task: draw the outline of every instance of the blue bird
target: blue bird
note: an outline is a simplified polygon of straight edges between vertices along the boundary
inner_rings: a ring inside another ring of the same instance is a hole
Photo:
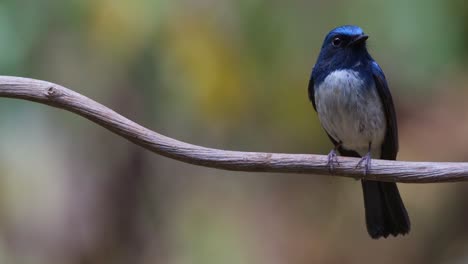
[[[337,156],[337,152],[343,156],[356,157],[362,157],[356,167],[364,167],[364,174],[369,172],[372,158],[395,160],[398,152],[398,137],[396,116],[393,101],[383,72],[367,51],[366,44],[368,37],[359,26],[345,25],[331,30],[326,36],[316,63],[313,68],[308,87],[308,95],[317,113],[321,124],[334,146],[328,156],[328,164],[330,171],[339,165]],[[376,239],[390,235],[407,234],[410,230],[410,223],[408,215],[399,193],[396,183],[367,180],[362,180],[367,231],[372,238]]]

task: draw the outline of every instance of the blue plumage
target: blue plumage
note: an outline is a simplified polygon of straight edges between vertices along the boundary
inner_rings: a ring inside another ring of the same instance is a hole
[[[327,36],[328,37],[332,35],[346,35],[353,36],[360,35],[364,34],[363,30],[359,27],[354,25],[343,25],[331,30]]]
[[[362,157],[358,165],[363,165],[367,174],[371,165],[371,158],[377,158],[395,160],[398,150],[398,138],[396,116],[391,95],[383,72],[367,51],[366,45],[367,35],[357,26],[346,25],[334,29],[327,34],[323,43],[322,48],[312,72],[308,88],[309,98],[318,114],[321,123],[335,147],[328,156],[330,169],[334,168],[337,163],[336,151],[345,156]],[[367,228],[371,237],[376,238],[409,233],[410,225],[408,216],[395,183],[388,183],[362,180],[363,187]]]

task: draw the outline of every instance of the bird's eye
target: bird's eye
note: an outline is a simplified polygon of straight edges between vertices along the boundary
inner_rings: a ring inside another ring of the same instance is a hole
[[[337,37],[335,37],[332,42],[332,45],[335,47],[339,47],[342,43],[342,42],[341,38]]]

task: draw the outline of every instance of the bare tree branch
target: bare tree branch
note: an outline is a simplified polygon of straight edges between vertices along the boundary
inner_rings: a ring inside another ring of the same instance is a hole
[[[326,165],[327,157],[323,155],[249,152],[231,151],[202,147],[186,143],[161,135],[142,126],[124,117],[112,110],[84,96],[64,87],[49,82],[25,78],[16,77],[0,76],[0,97],[17,98],[37,102],[70,111],[88,119],[142,147],[161,155],[184,162],[213,168],[237,171],[262,172],[303,173],[319,175],[330,175]],[[414,183],[447,182],[464,181],[468,180],[468,163],[454,162],[416,162],[373,160],[370,174],[365,176],[362,169],[355,169],[358,159],[354,158],[340,157],[340,166],[334,170],[333,176],[340,176],[357,178],[376,179],[387,181]]]

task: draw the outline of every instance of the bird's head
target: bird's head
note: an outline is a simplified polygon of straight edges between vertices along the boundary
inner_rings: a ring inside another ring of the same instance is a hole
[[[349,68],[357,64],[362,60],[370,57],[367,51],[366,44],[366,40],[368,39],[368,35],[364,34],[363,30],[359,26],[346,25],[335,28],[327,34],[323,43],[317,63],[333,68]]]

